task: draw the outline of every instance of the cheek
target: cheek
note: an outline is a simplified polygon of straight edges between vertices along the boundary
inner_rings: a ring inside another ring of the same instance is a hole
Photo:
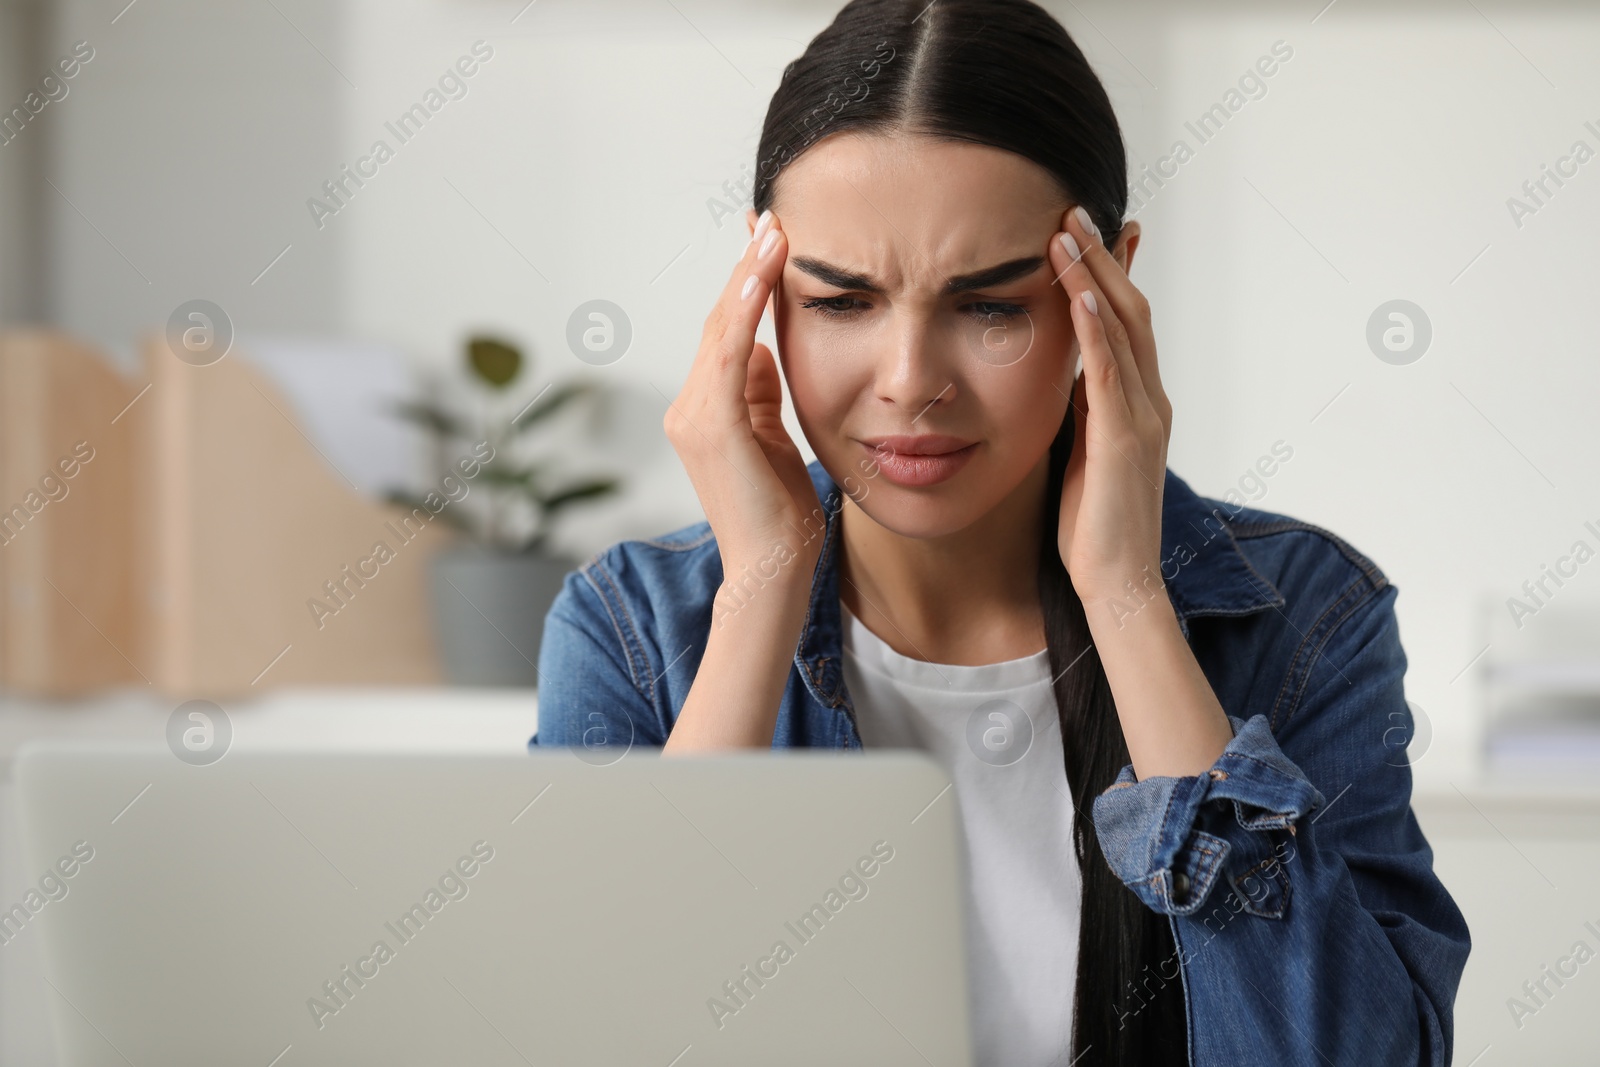
[[[1058,353],[1036,360],[1029,358],[1007,367],[987,369],[970,377],[970,387],[991,434],[992,455],[1006,465],[1031,460],[1048,447],[1066,414],[1071,387],[1065,371],[1060,369],[1064,361]]]
[[[809,310],[792,308],[775,316],[775,331],[778,341],[780,358],[793,401],[800,413],[819,417],[824,414],[841,415],[864,389],[870,389],[878,357],[886,341],[871,329],[855,324],[839,326],[820,319]]]
[[[859,386],[852,376],[864,365],[860,359],[852,359],[849,352],[826,330],[809,323],[797,312],[787,318],[781,314],[775,317],[778,357],[790,400],[801,428],[815,449],[839,430]]]
[[[1026,355],[1004,366],[976,364],[970,381],[987,423],[997,431],[995,455],[1009,463],[1034,456],[1048,448],[1066,414],[1072,387],[1072,372],[1077,350],[1070,318],[1063,314],[1034,312],[1033,327]]]
[[[1070,393],[1071,374],[1078,354],[1075,332],[1068,311],[1048,302],[1041,306],[1036,304],[1028,317],[1000,334],[991,330],[993,336],[1001,336],[1012,348],[1009,360],[977,360],[974,365],[982,370],[992,389],[1001,389],[1010,394],[1014,404],[1048,407],[1065,401],[1065,394]]]

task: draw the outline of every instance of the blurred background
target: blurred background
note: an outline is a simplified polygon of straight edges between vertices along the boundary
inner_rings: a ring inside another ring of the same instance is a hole
[[[715,295],[744,246],[759,126],[780,73],[839,6],[819,0],[229,0],[0,0],[0,760],[30,736],[158,736],[183,701],[212,701],[237,737],[325,744],[520,748],[534,730],[539,623],[562,574],[616,539],[654,536],[704,517],[661,427]],[[1326,526],[1372,557],[1396,585],[1415,728],[1384,735],[1416,775],[1416,808],[1475,938],[1456,1018],[1459,1063],[1593,1063],[1600,967],[1560,970],[1579,942],[1600,949],[1600,484],[1593,290],[1600,273],[1600,12],[1578,2],[1046,2],[1090,58],[1117,106],[1130,155],[1130,210],[1145,232],[1132,277],[1150,299],[1175,418],[1169,464],[1196,489]],[[0,1063],[54,1063],[31,944],[0,947]],[[0,787],[0,898],[24,891],[9,800]]]

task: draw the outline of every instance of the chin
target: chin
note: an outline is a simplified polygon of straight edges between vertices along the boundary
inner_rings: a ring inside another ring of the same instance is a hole
[[[875,475],[855,473],[850,484],[859,489],[854,498],[856,505],[880,526],[902,537],[921,539],[937,538],[959,532],[978,520],[995,502],[984,500],[973,488],[983,482],[978,471],[964,472],[937,485],[910,488],[890,483],[880,472]]]
[[[891,499],[890,494],[874,491],[859,507],[879,525],[898,536],[916,539],[932,539],[954,534],[968,526],[978,517],[971,505],[961,506],[955,501],[930,499],[925,496],[907,500]]]

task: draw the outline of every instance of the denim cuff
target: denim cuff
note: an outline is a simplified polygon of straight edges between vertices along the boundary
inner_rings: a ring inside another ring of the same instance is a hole
[[[1247,721],[1228,716],[1235,735],[1207,773],[1189,777],[1152,777],[1139,782],[1131,765],[1123,767],[1115,782],[1093,801],[1093,818],[1101,847],[1113,872],[1151,908],[1161,914],[1190,915],[1204,904],[1227,858],[1242,846],[1248,860],[1268,851],[1267,842],[1246,837],[1284,829],[1293,835],[1297,820],[1324,804],[1324,797],[1280,750],[1264,715],[1257,714]],[[1288,889],[1281,865],[1270,864],[1282,887],[1274,902],[1264,898],[1248,909],[1260,914],[1281,916]],[[1244,877],[1255,874],[1264,864],[1257,864]]]

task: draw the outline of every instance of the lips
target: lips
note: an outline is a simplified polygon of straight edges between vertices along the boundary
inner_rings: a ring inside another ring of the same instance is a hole
[[[898,435],[861,439],[860,443],[871,458],[877,472],[891,483],[908,488],[931,486],[953,477],[970,459],[980,443],[948,435]]]
[[[912,456],[938,456],[961,451],[976,442],[942,433],[921,435],[892,435],[862,439],[862,443],[876,452]]]

